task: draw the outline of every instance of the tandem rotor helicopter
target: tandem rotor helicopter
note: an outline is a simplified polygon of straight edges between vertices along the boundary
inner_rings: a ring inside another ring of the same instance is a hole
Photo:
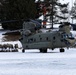
[[[19,31],[21,35],[20,39],[18,40],[21,42],[23,49],[22,50],[23,54],[26,50],[27,49],[39,49],[41,53],[47,53],[47,50],[48,48],[54,50],[56,48],[60,48],[60,52],[64,52],[65,51],[64,48],[65,47],[69,48],[70,46],[74,46],[75,44],[76,39],[75,39],[70,31],[71,30],[70,25],[70,24],[71,23],[67,22],[60,23],[59,29],[54,31],[50,29],[46,29],[42,28],[42,24],[37,20],[30,20],[29,22],[25,22],[24,20],[23,25],[23,29],[19,30]],[[11,33],[10,31],[9,33]]]
[[[56,48],[60,48],[60,52],[64,52],[65,51],[64,48],[65,47],[69,48],[70,46],[74,46],[76,39],[73,37],[71,32],[70,31],[71,27],[70,29],[70,23],[66,22],[62,23],[59,27],[59,30],[57,31],[52,31],[49,29],[48,31],[47,29],[45,33],[42,29],[41,31],[41,25],[37,25],[36,23],[32,22],[24,22],[23,25],[23,30],[21,32],[21,38],[19,40],[22,44],[23,48],[22,52],[25,52],[26,49],[38,49],[41,51],[39,52],[46,53],[48,48],[54,50]]]
[[[25,49],[39,49],[41,53],[47,53],[47,50],[48,48],[54,50],[56,48],[60,48],[60,52],[64,52],[65,51],[64,48],[65,47],[69,48],[70,46],[74,46],[75,44],[76,39],[75,39],[70,31],[71,30],[70,25],[70,23],[68,22],[63,22],[58,24],[60,24],[59,29],[54,31],[50,29],[46,29],[42,28],[42,24],[37,20],[31,20],[27,22],[25,20],[23,23],[23,29],[19,30],[19,31],[21,35],[20,39],[19,40],[21,43],[23,47],[22,51],[23,53],[27,50]],[[52,22],[53,20],[53,15],[52,17]],[[52,10],[53,12],[53,7]],[[13,23],[13,20],[12,21]]]

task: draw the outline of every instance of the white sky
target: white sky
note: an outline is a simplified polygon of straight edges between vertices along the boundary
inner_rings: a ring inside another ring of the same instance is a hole
[[[71,8],[73,3],[76,1],[74,0],[60,0],[60,2],[64,3],[68,3],[69,1],[69,8]]]
[[[73,2],[74,3],[75,0],[60,0],[60,2],[66,3],[67,2],[71,3],[70,4],[71,6]],[[35,0],[37,1],[39,0]],[[43,1],[44,0],[42,0],[42,1]]]
[[[68,3],[69,1],[69,7],[71,8],[73,3],[76,1],[74,0],[60,0],[61,3]],[[36,1],[37,1],[38,0],[36,0]]]

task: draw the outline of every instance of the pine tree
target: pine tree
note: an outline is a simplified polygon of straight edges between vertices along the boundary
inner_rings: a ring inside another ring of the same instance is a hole
[[[58,1],[60,0],[44,0],[43,2],[41,1],[43,5],[43,7],[47,8],[46,9],[46,14],[43,13],[44,17],[44,19],[47,19],[49,17],[51,25],[52,25],[52,29],[53,28],[53,24],[58,22],[62,19],[66,19],[68,18],[64,15],[68,13],[68,8],[67,10],[68,3],[66,4],[62,4]],[[44,12],[45,12],[45,11],[41,11]],[[40,1],[41,0],[39,0],[39,1]],[[60,16],[60,14],[61,14],[61,15]]]
[[[73,5],[70,13],[72,17],[72,18],[76,19],[76,0],[75,0],[74,5],[74,7]]]
[[[2,1],[1,2],[2,5],[1,8],[0,12],[1,10],[0,14],[3,16],[1,18],[0,16],[1,20],[19,20],[18,22],[10,23],[2,24],[3,28],[6,29],[18,29],[22,28],[22,21],[19,21],[22,19],[35,19],[36,15],[36,9],[35,4],[35,0],[4,0]]]

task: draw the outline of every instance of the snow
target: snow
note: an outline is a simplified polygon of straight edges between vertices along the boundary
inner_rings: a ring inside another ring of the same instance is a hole
[[[71,30],[71,32],[74,38],[76,39],[76,31]]]
[[[19,42],[21,41],[16,40],[18,41],[5,41],[4,43],[3,38],[5,35],[1,35],[7,32],[9,30],[3,30],[1,26],[0,27],[0,44],[14,44],[12,45],[18,44],[19,48],[23,47],[21,46],[23,45]]]
[[[70,48],[68,51],[65,47],[66,52],[65,50],[65,53],[60,53],[58,49],[56,49],[53,51],[52,51],[48,49],[48,53],[39,53],[39,50],[28,50],[24,53],[19,52],[11,53],[13,52],[7,53],[0,53],[0,75],[76,75],[76,49],[74,48]]]
[[[74,0],[60,0],[60,2],[64,4],[65,3],[69,3],[69,7],[71,10],[71,6],[72,7],[74,2],[76,1]]]
[[[24,52],[26,53],[22,53],[20,49],[19,52],[0,52],[0,75],[76,75],[76,48],[71,48],[69,49],[65,48],[65,52],[61,53],[60,53],[58,48],[57,48],[53,51],[49,49],[48,48],[48,52],[46,53],[40,53],[38,49],[33,50],[32,48],[32,50],[28,50],[28,49]],[[6,31],[0,31],[0,44],[7,43],[11,43],[13,44],[18,43],[19,46],[21,46],[21,43],[19,41],[3,42],[1,40],[3,36],[1,34],[5,32]]]

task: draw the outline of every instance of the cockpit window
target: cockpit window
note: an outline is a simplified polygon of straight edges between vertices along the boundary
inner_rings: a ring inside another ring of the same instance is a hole
[[[70,39],[74,39],[73,35],[70,33],[70,36],[68,33],[68,38]]]
[[[62,38],[65,39],[74,39],[73,35],[71,33],[69,34],[64,33],[63,35],[62,33]]]
[[[67,34],[62,34],[62,38],[66,39],[67,38],[68,38]]]

